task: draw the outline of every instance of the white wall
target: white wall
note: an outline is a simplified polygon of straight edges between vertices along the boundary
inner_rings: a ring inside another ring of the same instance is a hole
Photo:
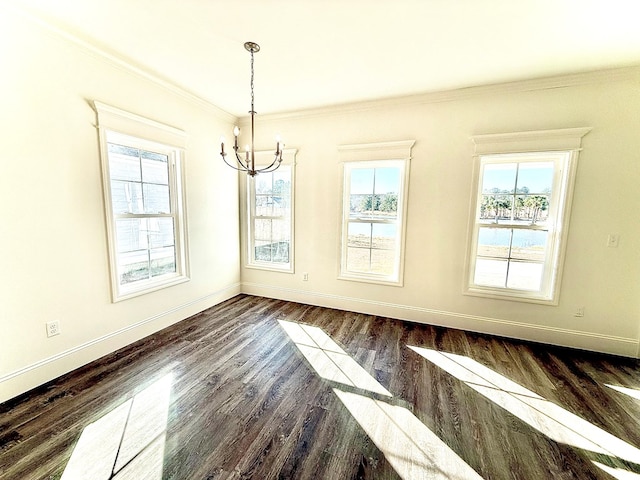
[[[637,354],[640,317],[640,200],[640,69],[629,69],[429,95],[334,108],[296,114],[258,118],[259,148],[269,148],[268,136],[279,131],[289,146],[298,148],[296,198],[296,251],[294,275],[243,268],[241,273],[244,292],[466,329],[632,356]],[[583,141],[580,155],[562,286],[558,307],[464,296],[462,292],[472,173],[472,135],[561,128],[593,127]],[[338,280],[341,177],[337,146],[398,140],[415,140],[410,178],[404,288],[392,287]],[[607,248],[607,234],[620,234],[619,248]],[[584,318],[573,316],[577,306],[584,306]],[[309,282],[303,282],[302,272],[309,272]]]
[[[223,166],[217,154],[219,133],[229,131],[235,119],[179,91],[161,85],[82,47],[19,15],[0,9],[0,190],[2,200],[0,246],[2,258],[0,270],[0,402],[239,293],[237,184],[235,172]],[[89,101],[97,100],[183,130],[187,133],[186,186],[192,281],[115,304],[111,302],[105,224],[95,113]],[[60,320],[62,335],[46,338],[45,321]]]

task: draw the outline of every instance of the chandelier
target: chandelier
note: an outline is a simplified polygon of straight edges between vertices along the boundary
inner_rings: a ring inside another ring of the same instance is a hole
[[[221,136],[221,156],[224,162],[230,167],[240,171],[246,172],[252,177],[259,173],[266,172],[270,172],[275,170],[281,165],[284,145],[280,146],[280,138],[276,136],[276,149],[272,163],[265,167],[256,169],[255,160],[254,137],[254,117],[256,113],[254,109],[254,54],[260,50],[260,46],[256,43],[247,41],[244,45],[245,49],[250,52],[251,56],[251,110],[248,112],[251,116],[251,145],[246,145],[244,157],[238,153],[238,137],[240,130],[238,126],[235,126],[233,131],[234,137],[234,144],[233,148],[236,159],[236,165],[227,161],[224,142],[225,138]]]

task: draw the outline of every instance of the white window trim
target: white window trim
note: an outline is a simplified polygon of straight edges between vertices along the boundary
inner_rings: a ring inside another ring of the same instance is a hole
[[[241,181],[241,195],[242,201],[241,208],[244,218],[242,222],[243,228],[243,253],[244,259],[243,263],[246,268],[260,270],[273,271],[291,274],[295,273],[295,195],[296,158],[297,149],[283,149],[282,161],[281,165],[291,167],[291,196],[289,262],[285,263],[262,262],[254,260],[253,245],[253,232],[251,224],[252,219],[251,208],[254,191],[252,185],[255,180],[248,175],[241,172],[241,178],[246,177],[246,181]],[[256,169],[263,168],[272,163],[274,151],[255,151]]]
[[[190,280],[187,232],[186,197],[184,177],[184,152],[186,145],[186,134],[181,130],[96,101],[92,103],[97,113],[105,208],[112,294],[112,301],[117,302],[155,291]],[[141,282],[136,282],[129,286],[120,285],[117,269],[117,244],[115,218],[112,207],[110,175],[107,143],[114,141],[128,143],[132,141],[142,148],[165,153],[169,158],[169,167],[170,189],[178,194],[171,194],[171,209],[175,214],[175,239],[176,273]]]
[[[466,261],[464,283],[464,294],[468,295],[541,304],[558,305],[568,232],[577,165],[582,139],[592,128],[576,128],[471,136],[475,146],[472,190],[471,194]],[[477,231],[476,224],[480,203],[479,180],[481,172],[481,158],[485,156],[502,155],[505,161],[516,158],[522,158],[537,153],[557,155],[563,158],[564,167],[558,176],[554,174],[553,199],[557,204],[556,218],[549,218],[550,246],[545,264],[552,262],[551,268],[544,280],[543,288],[538,292],[473,285],[477,244]]]
[[[404,273],[407,211],[411,156],[411,150],[416,140],[399,141],[365,144],[343,145],[338,147],[342,169],[342,186],[340,204],[340,232],[338,249],[340,261],[338,265],[338,279],[351,281],[403,287],[404,283]],[[373,166],[381,166],[384,161],[403,161],[403,177],[399,194],[398,217],[399,227],[398,232],[399,236],[398,240],[399,258],[396,272],[390,276],[368,273],[356,273],[346,271],[346,239],[348,228],[349,216],[348,199],[344,198],[348,187],[346,179],[346,164],[358,162],[364,164],[369,163]]]

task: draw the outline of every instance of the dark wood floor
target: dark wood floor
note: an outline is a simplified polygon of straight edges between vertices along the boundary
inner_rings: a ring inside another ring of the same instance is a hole
[[[640,365],[639,361],[538,345],[324,308],[240,295],[0,406],[0,479],[249,479],[361,479],[468,478],[528,480],[640,478],[640,399]]]

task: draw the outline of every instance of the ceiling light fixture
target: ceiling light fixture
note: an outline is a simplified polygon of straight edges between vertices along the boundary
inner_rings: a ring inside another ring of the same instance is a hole
[[[228,162],[226,158],[227,154],[224,148],[225,137],[221,137],[221,155],[224,162],[230,167],[240,171],[246,172],[252,177],[259,173],[266,172],[270,172],[275,170],[281,165],[284,143],[281,148],[279,135],[276,139],[276,148],[274,160],[269,166],[257,169],[255,163],[254,134],[254,117],[256,113],[254,109],[254,54],[260,50],[260,46],[256,43],[247,41],[244,45],[245,49],[251,53],[251,110],[248,112],[251,116],[251,145],[246,145],[244,159],[238,152],[238,137],[240,130],[238,126],[235,126],[233,132],[235,139],[233,149],[236,157],[237,165]]]

